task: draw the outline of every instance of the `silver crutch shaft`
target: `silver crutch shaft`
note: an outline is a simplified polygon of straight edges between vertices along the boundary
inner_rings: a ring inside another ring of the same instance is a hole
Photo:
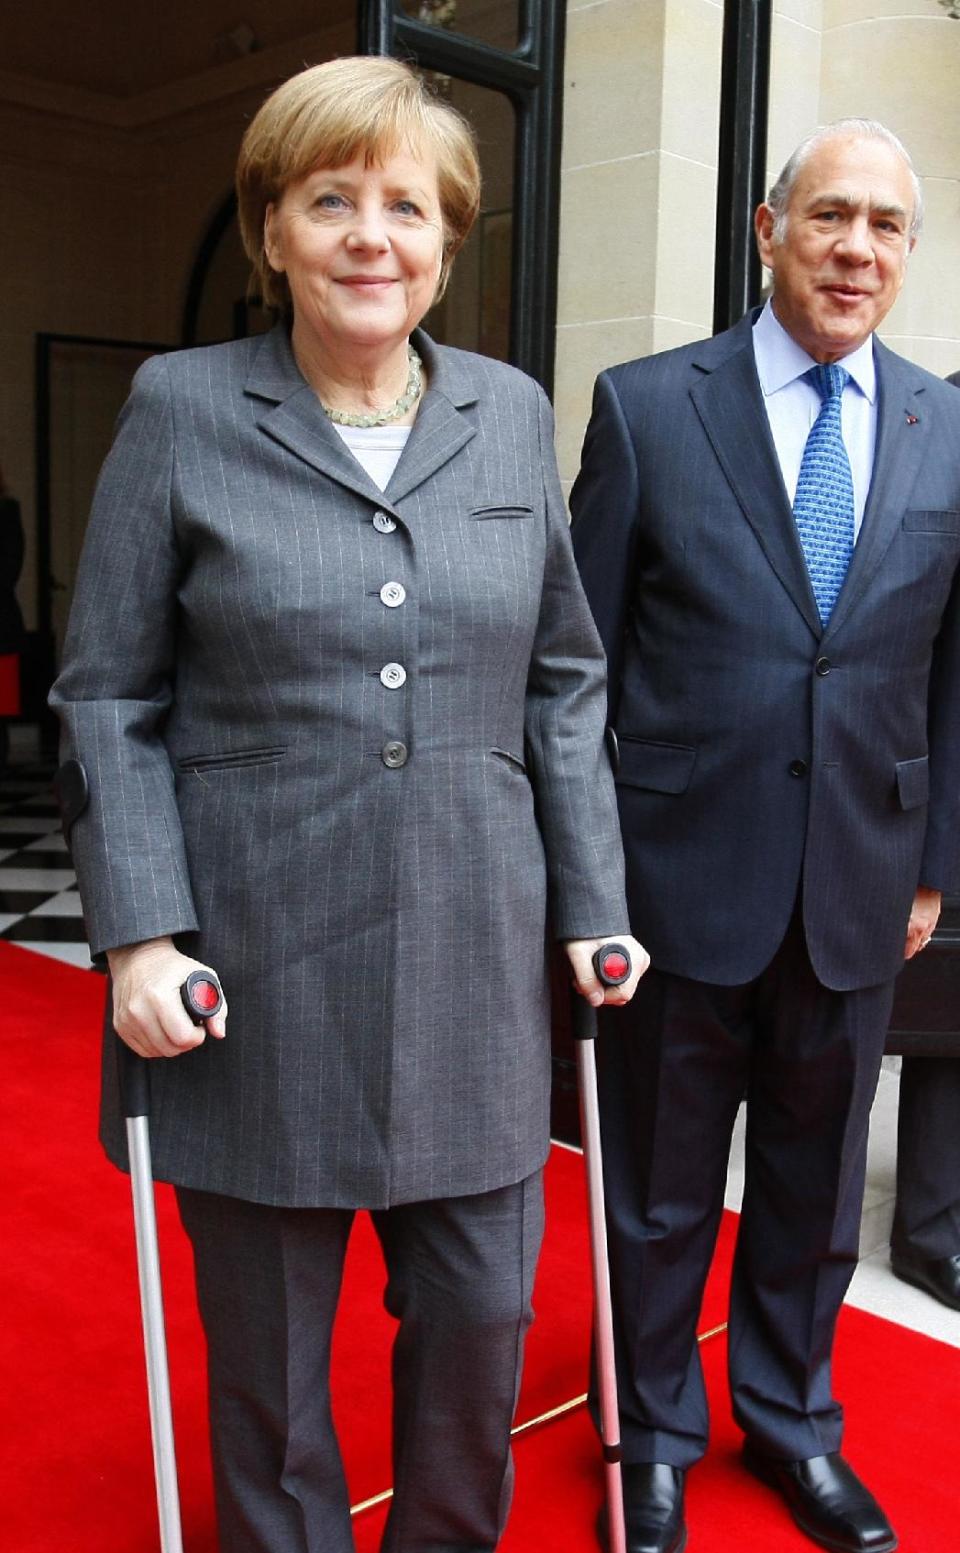
[[[588,1200],[594,1299],[594,1335],[601,1435],[608,1513],[610,1553],[626,1553],[626,1542],[621,1467],[621,1447],[602,1172],[602,1160],[594,1042],[592,1038],[579,1038],[576,1045],[581,1122]],[[584,1005],[588,1016],[595,1025],[594,1012]]]
[[[150,1149],[148,1116],[127,1116],[126,1126],[130,1163],[138,1272],[146,1364],[149,1408],[160,1535],[161,1553],[182,1553],[182,1535],[160,1271],[158,1242]]]
[[[621,1465],[622,1456],[616,1374],[612,1308],[604,1199],[602,1152],[595,1051],[597,1024],[595,1010],[580,997],[573,997],[573,1033],[576,1047],[581,1126],[587,1188],[594,1301],[594,1342],[608,1518],[609,1553],[627,1553]],[[630,955],[622,944],[608,943],[594,955],[594,967],[599,979],[607,985],[617,985],[630,977]]]

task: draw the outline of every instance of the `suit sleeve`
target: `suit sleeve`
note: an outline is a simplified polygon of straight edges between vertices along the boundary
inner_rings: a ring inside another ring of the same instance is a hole
[[[538,622],[526,689],[525,735],[547,863],[553,931],[561,939],[607,936],[627,931],[629,920],[623,882],[624,864],[612,775],[604,742],[605,685],[603,653],[576,570],[554,453],[552,413],[545,396],[539,391],[539,435],[546,501],[546,556]]]
[[[928,737],[930,789],[926,834],[919,878],[919,885],[946,893],[960,892],[960,576],[955,577],[934,650],[928,705]]]
[[[919,879],[921,886],[952,894],[960,891],[960,576],[955,577],[934,649],[928,704],[928,736],[930,787],[927,829]],[[956,424],[945,427],[944,437],[947,447],[955,444]],[[954,373],[945,380],[960,389],[960,373]]]
[[[167,363],[156,357],[139,370],[97,487],[81,559],[60,674],[49,698],[61,721],[61,760],[79,760],[87,774],[90,801],[72,823],[69,836],[92,952],[196,928],[172,770],[162,736],[173,687],[178,579],[182,568],[174,531],[171,495],[175,460],[174,420]]]
[[[636,454],[620,401],[608,374],[599,375],[595,387],[592,414],[586,433],[580,472],[571,493],[572,532],[575,555],[585,591],[604,646],[608,668],[609,722],[615,724],[621,684],[624,639],[628,623],[637,545],[639,501],[639,479]]]

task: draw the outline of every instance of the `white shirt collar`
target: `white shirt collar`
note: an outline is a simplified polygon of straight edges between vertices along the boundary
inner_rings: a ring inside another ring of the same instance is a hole
[[[768,300],[752,331],[755,356],[759,380],[765,399],[794,381],[816,364],[813,359],[780,324]],[[872,336],[842,360],[842,365],[870,403],[875,403],[877,391],[876,370]]]

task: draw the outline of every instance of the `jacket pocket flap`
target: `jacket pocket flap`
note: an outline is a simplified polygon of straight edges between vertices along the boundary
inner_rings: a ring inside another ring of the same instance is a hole
[[[697,757],[697,748],[636,739],[621,734],[619,741],[619,769],[615,778],[618,784],[645,788],[664,793],[678,794],[687,790]]]
[[[513,770],[522,775],[526,775],[527,771],[526,764],[521,757],[502,747],[496,746],[491,748],[490,754]]]
[[[929,797],[929,770],[928,757],[924,757],[898,762],[896,766],[896,776],[901,808],[907,810],[917,807],[927,802]]]
[[[287,753],[286,746],[279,747],[262,747],[247,749],[206,753],[177,758],[176,765],[179,771],[195,773],[237,769],[275,763],[283,758]]]
[[[471,511],[471,516],[479,520],[492,519],[527,518],[533,515],[533,506],[521,503],[491,503],[475,507]]]
[[[960,536],[960,511],[947,509],[939,510],[918,510],[907,510],[903,515],[902,526],[906,531],[942,533]]]

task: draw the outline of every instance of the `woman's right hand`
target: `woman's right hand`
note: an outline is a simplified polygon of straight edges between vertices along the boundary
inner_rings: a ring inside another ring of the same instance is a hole
[[[211,969],[178,951],[169,936],[108,950],[107,955],[113,986],[114,1027],[118,1035],[133,1051],[146,1058],[179,1056],[202,1044],[208,1034],[222,1040],[226,1032],[227,1005],[225,999],[219,1012],[195,1026],[181,1003],[180,988],[191,971]]]

